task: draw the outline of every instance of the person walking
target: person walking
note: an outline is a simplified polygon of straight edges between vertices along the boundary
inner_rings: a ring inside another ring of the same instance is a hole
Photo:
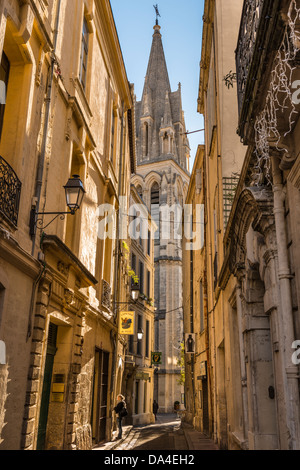
[[[155,401],[157,400],[154,400],[153,405],[153,413],[155,417],[155,422],[157,418],[156,416],[158,411],[159,406],[157,402]]]
[[[121,439],[122,437],[122,418],[126,416],[127,416],[128,413],[127,412],[125,398],[123,395],[119,394],[117,397],[117,404],[114,408],[114,410],[118,416],[117,421],[118,419],[118,437],[116,438]]]

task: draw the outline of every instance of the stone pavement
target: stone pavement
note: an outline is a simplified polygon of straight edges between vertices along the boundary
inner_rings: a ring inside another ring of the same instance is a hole
[[[179,442],[180,438],[177,430],[177,436],[174,443],[177,448],[173,450],[179,450],[181,447],[175,443],[178,443],[187,450],[195,451],[208,450],[219,450],[218,446],[214,442],[214,441],[204,434],[196,430],[190,425],[184,422],[180,423],[180,419],[177,418],[180,424],[180,434],[183,434],[182,438],[183,442]],[[134,450],[134,447],[139,445],[140,440],[138,430],[150,428],[150,426],[139,426],[135,427],[131,425],[127,426],[123,426],[123,435],[121,440],[119,439],[108,442],[94,448],[93,450],[103,450],[108,451],[115,450]],[[174,425],[174,415],[158,415],[157,420],[155,424],[159,426],[163,426],[173,422]],[[186,441],[186,446],[182,444]]]
[[[123,424],[123,430],[122,439],[114,439],[112,440],[97,446],[92,449],[95,450],[103,450],[108,451],[113,450],[117,447],[123,442],[125,441],[125,440],[129,435],[133,428],[133,426],[132,425],[124,426]]]
[[[181,425],[190,451],[207,450],[219,450],[218,446],[214,442],[214,441],[204,434],[196,430],[190,425],[182,421]]]

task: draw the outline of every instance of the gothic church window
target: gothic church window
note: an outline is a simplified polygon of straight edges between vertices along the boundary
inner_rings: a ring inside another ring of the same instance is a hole
[[[148,156],[149,152],[149,127],[148,123],[145,123],[144,133],[145,135],[145,156]]]
[[[159,185],[156,183],[154,183],[151,189],[151,216],[158,228],[154,235],[155,240],[159,240],[159,208],[160,200]]]

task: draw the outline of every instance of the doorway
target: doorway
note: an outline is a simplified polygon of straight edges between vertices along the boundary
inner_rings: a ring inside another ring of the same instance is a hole
[[[51,390],[51,385],[53,369],[54,359],[56,354],[57,348],[57,332],[58,328],[56,324],[50,323],[49,328],[45,366],[43,387],[42,394],[39,423],[38,431],[37,446],[37,450],[45,450],[46,436],[48,417],[50,396]]]
[[[109,364],[109,353],[96,349],[95,354],[94,380],[93,395],[92,424],[93,441],[97,444],[105,440],[106,439],[107,417],[108,393]]]

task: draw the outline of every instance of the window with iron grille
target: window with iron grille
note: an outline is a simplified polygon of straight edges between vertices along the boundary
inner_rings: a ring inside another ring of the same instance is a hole
[[[223,180],[223,189],[224,211],[224,230],[226,230],[227,225],[229,218],[237,187],[239,179],[239,177],[237,176],[233,176],[231,177],[224,177]]]

